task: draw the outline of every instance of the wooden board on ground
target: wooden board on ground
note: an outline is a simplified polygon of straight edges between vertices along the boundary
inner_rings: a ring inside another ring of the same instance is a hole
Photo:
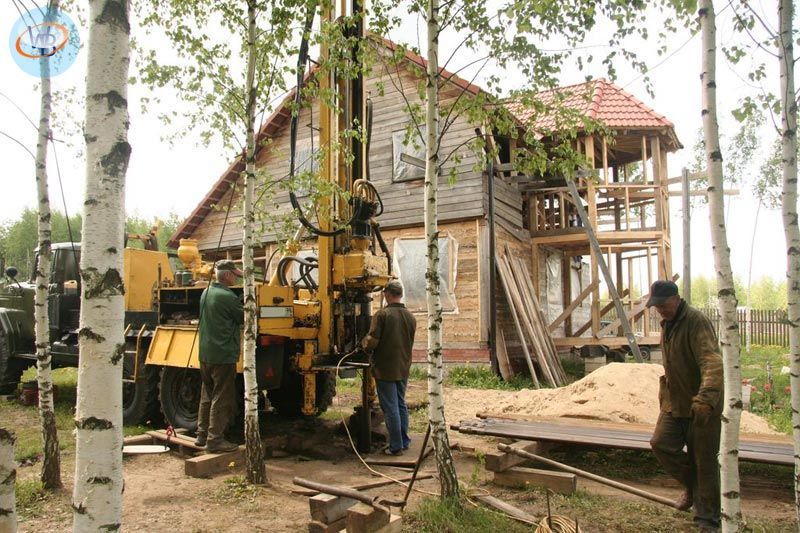
[[[313,520],[308,523],[308,533],[338,533],[346,529],[346,518],[343,518],[333,523],[327,524]]]
[[[244,462],[245,446],[239,446],[238,450],[230,452],[215,454],[208,453],[187,459],[185,462],[185,475],[192,477],[207,477],[221,472],[228,471],[231,463],[238,464]]]
[[[139,435],[135,435],[123,438],[123,446],[146,445],[153,444],[154,441],[153,437],[147,434],[143,434]]]
[[[385,509],[374,507],[363,503],[359,503],[347,510],[346,527],[348,533],[374,533],[390,523],[390,513]]]
[[[507,452],[493,451],[495,452],[486,453],[484,457],[486,469],[493,472],[501,472],[526,462],[525,458]],[[520,441],[511,444],[512,447],[520,449],[530,453],[542,453],[539,443],[526,441]]]
[[[649,451],[653,427],[634,424],[590,423],[584,420],[529,420],[488,418],[464,421],[451,425],[451,429],[467,434],[481,435],[542,442]],[[769,434],[760,439],[751,434],[740,439],[739,456],[740,460],[773,464],[794,465],[793,448],[790,438],[784,437],[777,439]]]
[[[347,510],[359,502],[351,498],[337,496],[326,494],[319,494],[309,499],[309,508],[312,519],[327,524],[331,524],[346,517]]]
[[[502,472],[495,472],[493,479],[494,484],[507,487],[537,487],[546,488],[558,493],[568,495],[574,493],[577,487],[577,478],[574,474],[516,466],[508,469]]]
[[[410,434],[411,442],[410,447],[399,456],[385,455],[382,450],[375,453],[364,456],[366,464],[384,466],[392,466],[410,468],[414,467],[419,456],[424,436],[422,433]],[[423,457],[427,457],[432,451],[432,446],[430,440]]]
[[[538,522],[536,517],[517,508],[498,498],[488,495],[481,494],[473,496],[473,497],[483,504],[500,511],[520,521],[531,524],[535,524]]]

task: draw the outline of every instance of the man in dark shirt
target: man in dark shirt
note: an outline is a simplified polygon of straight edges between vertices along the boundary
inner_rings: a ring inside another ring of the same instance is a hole
[[[647,306],[654,306],[663,319],[661,344],[665,375],[661,378],[659,394],[660,413],[651,442],[652,449],[664,469],[684,486],[685,492],[676,503],[677,509],[686,510],[694,506],[694,520],[704,532],[718,529],[720,517],[720,489],[717,457],[719,450],[723,387],[722,361],[715,331],[709,319],[678,296],[678,288],[674,282],[660,280],[653,283]]]
[[[416,320],[401,302],[403,294],[403,288],[399,281],[390,281],[383,292],[387,305],[376,313],[372,320],[369,334],[362,340],[362,346],[366,352],[372,354],[372,372],[376,382],[377,393],[389,435],[389,444],[384,453],[392,455],[400,455],[410,446],[410,439],[408,435],[408,412],[405,401],[405,394],[410,368],[416,325]]]
[[[224,439],[224,433],[228,426],[234,413],[236,403],[235,392],[236,367],[240,354],[240,329],[243,323],[243,306],[238,297],[229,287],[235,284],[242,273],[231,260],[220,260],[215,265],[216,281],[203,291],[200,302],[199,339],[199,356],[202,387],[198,418],[197,438],[195,444],[205,447],[210,454],[237,450],[238,446]]]

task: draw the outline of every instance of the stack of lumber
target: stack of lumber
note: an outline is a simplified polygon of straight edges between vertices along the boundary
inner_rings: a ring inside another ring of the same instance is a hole
[[[510,251],[507,247],[505,256],[496,258],[496,264],[500,279],[523,351],[529,371],[535,386],[539,388],[542,381],[553,388],[566,384],[566,375],[563,368],[545,318],[534,290],[529,270],[523,261],[511,255]],[[501,368],[509,364],[504,342],[503,342],[499,344],[498,357]],[[497,338],[503,339],[502,332]],[[534,363],[539,367],[538,373]]]

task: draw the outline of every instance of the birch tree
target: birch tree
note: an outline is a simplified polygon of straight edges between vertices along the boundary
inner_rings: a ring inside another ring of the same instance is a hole
[[[442,307],[440,293],[439,258],[439,240],[437,205],[439,161],[439,104],[438,95],[439,79],[438,42],[440,29],[438,0],[428,0],[426,16],[427,32],[426,108],[425,123],[427,129],[424,189],[424,226],[427,250],[426,279],[427,327],[428,393],[428,415],[440,483],[442,497],[457,499],[459,495],[458,479],[449,443],[444,408],[442,345]]]
[[[716,24],[713,0],[700,0],[698,10],[702,39],[702,69],[701,76],[702,98],[702,118],[709,185],[707,190],[711,234],[718,289],[718,304],[721,318],[720,337],[723,358],[725,387],[720,448],[721,500],[721,519],[723,531],[738,531],[742,524],[738,460],[739,430],[742,406],[741,395],[740,342],[737,318],[737,300],[735,292],[725,225],[723,186],[723,159],[720,147],[716,97]]]
[[[86,180],[81,249],[82,290],[80,307],[78,389],[75,421],[76,429],[76,458],[73,495],[73,530],[77,532],[118,530],[121,526],[122,508],[122,364],[125,348],[124,329],[123,247],[125,178],[131,151],[127,138],[129,124],[127,94],[130,28],[128,0],[90,0],[89,5],[89,38],[87,59],[85,135],[86,143]]]
[[[48,309],[49,284],[51,265],[51,213],[49,199],[47,167],[47,151],[51,136],[50,127],[50,118],[52,101],[50,75],[50,56],[43,56],[40,60],[41,95],[35,169],[38,205],[38,261],[35,267],[35,287],[34,304],[35,326],[35,343],[37,363],[38,405],[42,436],[43,456],[41,479],[45,488],[52,489],[61,487],[60,462],[60,454],[54,409],[50,345],[50,329]],[[52,0],[48,6],[46,20],[51,22],[59,6],[59,0]]]
[[[243,352],[246,458],[246,476],[249,482],[259,484],[267,482],[263,444],[259,435],[258,388],[256,373],[256,347],[258,312],[255,297],[253,249],[261,244],[257,237],[258,206],[263,206],[271,198],[270,183],[265,183],[257,197],[256,188],[260,177],[256,168],[256,158],[262,146],[257,145],[256,132],[261,116],[271,108],[273,98],[285,88],[284,74],[290,72],[284,60],[289,50],[285,45],[291,33],[291,22],[297,18],[297,7],[291,2],[269,2],[254,0],[235,2],[200,1],[189,4],[179,0],[145,2],[141,7],[145,28],[164,31],[184,64],[161,63],[154,51],[140,50],[141,80],[152,88],[174,88],[192,106],[182,113],[206,144],[218,137],[226,147],[238,149],[244,164],[243,233],[242,246],[244,307],[245,313]],[[219,23],[230,33],[219,43],[207,31]],[[237,50],[229,36],[241,37],[241,48]],[[168,123],[178,114],[173,110],[162,117]]]
[[[255,484],[263,484],[267,480],[264,462],[264,451],[259,429],[258,404],[258,388],[256,370],[256,345],[258,314],[255,294],[253,257],[255,221],[254,202],[256,158],[255,123],[257,94],[255,84],[255,73],[257,53],[256,26],[256,6],[254,0],[247,0],[247,18],[248,22],[246,47],[247,67],[245,84],[246,142],[244,189],[245,194],[243,207],[244,217],[243,246],[242,253],[244,272],[244,342],[243,346],[245,393],[245,411],[244,418],[246,446],[246,475],[249,482]]]
[[[15,498],[16,464],[14,453],[16,439],[13,433],[4,428],[0,428],[0,532],[16,533],[17,529],[16,504]]]
[[[793,50],[794,30],[793,26],[794,4],[793,0],[779,0],[778,5],[779,28],[778,43],[778,57],[780,72],[781,128],[781,156],[783,185],[782,206],[782,215],[787,253],[787,295],[790,350],[790,376],[793,438],[794,442],[794,483],[796,518],[800,524],[800,228],[798,228],[797,197],[797,102],[795,92],[794,70],[795,62]]]

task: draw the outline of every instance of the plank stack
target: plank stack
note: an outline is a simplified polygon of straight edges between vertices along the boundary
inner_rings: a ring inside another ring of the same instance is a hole
[[[496,258],[496,265],[516,331],[519,338],[531,377],[536,388],[540,387],[543,382],[552,387],[563,386],[566,382],[566,375],[533,286],[527,265],[520,259],[511,255],[510,250],[507,246],[505,256]],[[497,335],[502,341],[498,343],[498,356],[501,368],[508,367],[508,361],[503,334]]]

